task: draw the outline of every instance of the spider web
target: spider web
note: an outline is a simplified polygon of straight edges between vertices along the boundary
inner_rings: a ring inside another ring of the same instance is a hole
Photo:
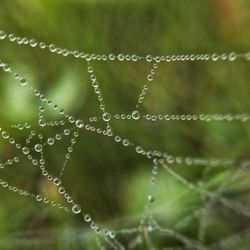
[[[85,119],[76,118],[60,107],[28,82],[25,77],[18,73],[6,62],[0,61],[0,66],[3,71],[8,74],[32,96],[37,99],[37,120],[35,125],[28,121],[8,126],[1,125],[0,130],[2,140],[12,148],[13,156],[0,164],[0,169],[6,171],[10,168],[28,163],[40,171],[40,175],[50,183],[55,186],[58,193],[64,199],[63,203],[50,199],[43,194],[30,192],[18,186],[14,183],[10,183],[1,176],[0,185],[5,189],[34,200],[57,208],[63,212],[75,214],[81,218],[83,223],[87,223],[96,237],[96,244],[101,249],[159,249],[158,242],[165,242],[166,246],[162,249],[234,249],[249,236],[249,228],[246,226],[239,229],[233,227],[222,237],[208,235],[216,224],[216,219],[223,215],[223,210],[227,211],[226,216],[231,216],[235,220],[243,218],[248,221],[250,216],[249,206],[230,196],[230,188],[233,183],[247,173],[250,162],[247,160],[193,157],[180,155],[174,155],[155,149],[151,149],[139,144],[132,138],[124,137],[114,131],[113,121],[124,121],[129,120],[155,123],[173,121],[178,122],[212,122],[248,122],[250,118],[249,114],[244,113],[236,114],[172,114],[166,113],[154,114],[144,113],[142,105],[153,87],[152,84],[159,70],[163,64],[174,62],[211,61],[211,62],[220,61],[250,60],[250,53],[238,53],[234,52],[218,54],[207,54],[144,56],[136,55],[112,54],[104,55],[92,54],[60,48],[55,45],[20,37],[0,31],[0,39],[44,50],[64,56],[71,56],[87,62],[87,70],[100,115],[94,115]],[[108,228],[99,225],[91,215],[85,210],[84,205],[80,204],[71,196],[70,191],[64,187],[63,177],[78,141],[81,140],[80,131],[106,137],[126,150],[131,148],[134,153],[146,159],[153,167],[149,173],[148,194],[145,198],[145,207],[132,227],[124,227],[122,222],[115,223]],[[95,60],[104,63],[108,61],[136,63],[142,61],[149,65],[149,71],[145,77],[145,83],[135,101],[133,109],[128,113],[111,113],[106,104],[102,89],[102,81],[96,72],[94,64]],[[178,205],[178,201],[192,195],[199,198],[200,208],[195,208],[180,221],[174,224],[165,220],[164,211],[157,211],[154,206],[157,195],[155,191],[158,181],[166,175],[182,185],[185,190],[174,200],[172,205]],[[67,141],[69,145],[62,159],[61,169],[53,176],[51,167],[47,165],[46,151],[51,150],[63,140]],[[197,181],[191,180],[181,170],[182,165],[190,168],[203,167],[201,178]],[[218,186],[202,180],[208,177],[208,180],[222,173],[227,176]],[[197,237],[189,236],[184,229],[190,225],[197,225]],[[24,134],[25,142],[20,142],[15,139],[16,132]],[[54,127],[54,134],[46,135],[42,130],[47,127]],[[49,120],[49,112],[55,112],[59,115],[57,120]],[[214,218],[215,222],[211,224],[207,218]]]

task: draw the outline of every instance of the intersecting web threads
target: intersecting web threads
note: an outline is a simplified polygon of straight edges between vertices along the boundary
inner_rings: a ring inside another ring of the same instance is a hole
[[[13,147],[17,153],[14,157],[0,164],[0,169],[5,169],[21,163],[23,159],[28,159],[32,165],[40,170],[40,174],[55,186],[58,192],[64,199],[65,203],[61,204],[39,193],[35,194],[11,184],[1,176],[0,185],[7,190],[32,199],[38,202],[51,205],[67,213],[72,213],[82,218],[85,223],[89,224],[90,228],[96,236],[96,242],[100,249],[159,249],[153,239],[159,236],[169,238],[170,244],[163,249],[233,249],[243,237],[249,235],[249,228],[244,228],[245,232],[232,234],[218,241],[206,244],[206,236],[208,225],[208,218],[214,206],[220,206],[248,219],[250,215],[249,206],[226,197],[225,192],[232,182],[248,169],[249,162],[245,160],[240,161],[236,159],[220,159],[216,158],[210,159],[199,157],[187,157],[180,155],[175,156],[156,149],[148,149],[130,139],[115,133],[112,124],[113,120],[126,120],[160,122],[174,121],[225,122],[240,122],[244,123],[250,121],[250,115],[246,113],[232,114],[175,114],[163,113],[155,114],[143,113],[142,106],[147,95],[153,87],[151,85],[158,70],[162,64],[178,61],[226,61],[233,62],[237,60],[250,61],[250,52],[242,53],[233,52],[220,54],[216,53],[208,54],[142,56],[135,54],[130,55],[118,54],[101,55],[97,54],[89,54],[75,50],[60,48],[53,44],[48,44],[31,39],[19,37],[0,31],[0,40],[8,40],[15,43],[41,49],[64,56],[72,56],[87,62],[87,70],[93,91],[98,101],[100,115],[91,117],[83,120],[73,117],[34,87],[20,74],[6,62],[0,61],[1,69],[33,96],[39,100],[37,124],[26,123],[12,124],[9,128],[1,125],[0,130],[2,139]],[[141,213],[139,222],[135,227],[123,228],[112,230],[100,226],[85,209],[83,205],[79,204],[70,194],[70,190],[65,189],[62,179],[78,140],[81,140],[80,135],[81,130],[107,137],[125,148],[132,148],[135,153],[147,159],[152,165],[149,181],[149,192],[145,200],[145,208]],[[138,96],[133,110],[129,113],[121,113],[113,114],[107,108],[102,91],[102,87],[93,65],[93,61],[114,61],[118,62],[127,61],[133,63],[140,61],[144,61],[150,65],[150,70],[145,77],[146,82]],[[194,194],[199,196],[202,204],[201,208],[196,210],[173,226],[169,227],[155,216],[152,209],[155,201],[154,188],[161,175],[160,171],[164,171],[175,180],[185,187],[184,195]],[[204,166],[204,175],[217,168],[222,168],[228,176],[215,190],[211,190],[203,182],[193,183],[177,172],[174,167],[178,165],[197,166]],[[53,146],[68,137],[70,142],[63,160],[62,168],[56,175],[52,175],[47,166],[45,150],[51,150]],[[199,225],[196,239],[187,236],[183,230],[188,223],[192,223],[196,219]],[[14,129],[27,134],[25,143],[17,142],[8,129]],[[62,118],[51,121],[46,120],[46,113],[52,109]],[[50,126],[56,127],[57,131],[54,135],[48,136],[42,132],[42,128]],[[104,127],[98,127],[99,121],[103,122]],[[172,238],[176,243],[172,246]]]

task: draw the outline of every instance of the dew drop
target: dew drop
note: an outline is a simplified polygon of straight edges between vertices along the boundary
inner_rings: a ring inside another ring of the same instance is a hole
[[[28,147],[23,147],[22,150],[23,154],[29,154],[30,151]]]
[[[44,42],[40,42],[39,45],[41,49],[45,49],[46,48],[46,44]]]
[[[55,140],[53,139],[55,138],[48,138],[47,142],[49,145],[53,145]]]
[[[121,141],[121,137],[119,136],[115,136],[114,140],[115,138],[115,142],[120,142]]]
[[[114,239],[116,235],[115,234],[113,231],[109,231],[109,233],[108,233],[111,239]]]
[[[153,58],[151,55],[147,55],[146,57],[146,61],[149,62],[150,62],[154,59]]]
[[[84,122],[83,124],[82,119],[81,121],[80,119],[76,121],[76,125],[79,129],[80,128],[84,127]]]
[[[25,78],[21,78],[20,81],[21,85],[24,86],[28,83],[27,82]]]
[[[91,219],[90,215],[86,214],[84,217],[85,222],[90,222],[91,220]]]
[[[5,131],[2,131],[2,136],[4,139],[8,139],[9,138],[9,134]]]
[[[64,187],[60,187],[58,190],[60,194],[64,194],[65,192],[65,188]]]
[[[36,152],[41,152],[43,150],[43,146],[40,144],[36,144],[34,148]]]
[[[75,214],[79,214],[81,211],[81,206],[77,204],[75,204],[72,208],[72,212]]]
[[[132,117],[134,120],[138,120],[140,118],[140,114],[138,110],[136,110],[132,112]]]
[[[0,40],[2,40],[6,38],[6,35],[4,31],[0,30]]]
[[[154,201],[154,197],[151,195],[148,196],[148,201],[151,203],[155,202]]]
[[[59,186],[61,184],[61,180],[60,179],[56,177],[55,179],[54,177],[53,183],[57,186]]]
[[[106,122],[107,122],[111,120],[111,116],[110,113],[106,112],[104,114],[103,112],[102,119]]]
[[[128,139],[124,139],[123,142],[122,142],[124,146],[129,146],[129,140]]]
[[[70,134],[70,130],[69,129],[65,129],[64,132],[65,135],[69,135]]]
[[[140,154],[141,153],[143,152],[143,148],[141,146],[137,146],[136,148],[136,152]]]
[[[231,52],[229,55],[229,59],[230,61],[234,61],[237,57],[237,54],[235,52]]]
[[[41,195],[37,195],[36,198],[37,202],[38,200],[39,202],[43,200],[43,199]]]
[[[58,140],[62,140],[60,139],[62,138],[60,134],[56,134],[55,138]]]
[[[148,81],[152,81],[153,79],[153,77],[150,73],[147,77]]]

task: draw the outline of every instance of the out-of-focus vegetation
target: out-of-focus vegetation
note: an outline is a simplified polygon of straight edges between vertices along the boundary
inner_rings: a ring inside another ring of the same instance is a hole
[[[0,28],[10,33],[43,41],[63,47],[91,53],[126,53],[144,55],[228,52],[232,51],[245,52],[249,50],[250,40],[249,24],[250,20],[250,2],[246,0],[183,1],[169,0],[140,1],[125,0],[121,1],[109,0],[104,1],[16,0],[0,0]],[[147,198],[152,162],[138,155],[132,150],[116,144],[113,140],[84,130],[80,132],[80,136],[63,177],[64,186],[71,191],[72,196],[97,222],[114,229],[138,226]],[[143,107],[144,113],[249,113],[249,94],[250,64],[244,60],[210,62],[183,62],[161,63],[155,79],[150,88]],[[158,149],[174,155],[245,159],[249,158],[250,129],[249,123],[189,122],[176,121],[153,123],[142,121],[112,121],[115,133],[127,138],[150,149]],[[59,210],[25,198],[4,189],[0,189],[0,249],[97,249],[94,239],[83,220]],[[7,62],[18,72],[26,77],[32,85],[40,90],[74,116],[84,119],[94,115],[99,116],[98,103],[91,87],[87,72],[87,63],[83,60],[62,56],[5,41],[0,41],[0,60]],[[111,113],[128,113],[134,109],[139,92],[144,84],[150,65],[145,62],[96,62],[93,65],[100,83],[107,107]],[[155,188],[155,200],[153,211],[164,226],[171,228],[188,214],[204,205],[197,194],[188,190],[161,168]],[[19,86],[5,73],[0,71],[0,126],[7,127],[11,124],[27,121],[34,124],[38,115],[38,103],[29,92]],[[209,216],[205,242],[212,243],[237,233],[241,236],[249,225],[249,218],[216,205]],[[23,161],[18,166],[2,171],[0,178],[8,180],[10,184],[25,188],[33,193],[41,193],[60,202],[60,197],[50,183],[40,176],[39,171],[27,161]],[[202,181],[212,191],[233,173],[220,168],[202,175],[204,167],[176,166],[175,170],[189,180],[196,184]],[[250,206],[249,173],[245,172],[227,190],[229,197]],[[69,141],[64,141],[46,152],[48,169],[55,175],[60,171]],[[0,139],[0,158],[2,162],[15,155],[15,150]],[[198,220],[187,225],[181,233],[197,240]],[[152,237],[156,246],[162,247],[177,244],[171,239],[156,235]],[[238,243],[233,249],[249,249],[249,238]],[[11,133],[21,142],[25,140],[25,133],[11,129]],[[48,136],[56,133],[56,128],[47,128],[42,132]],[[126,244],[132,239],[126,238],[121,240]],[[58,119],[52,112],[49,119]]]

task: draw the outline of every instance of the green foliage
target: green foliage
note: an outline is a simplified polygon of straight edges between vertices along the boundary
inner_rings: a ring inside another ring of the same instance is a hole
[[[174,0],[140,1],[108,1],[12,0],[1,0],[0,17],[0,29],[19,36],[34,37],[41,41],[52,42],[62,47],[75,49],[89,53],[133,53],[144,55],[228,52],[232,51],[243,52],[248,51],[250,42],[249,25],[250,2],[242,0],[234,1],[178,1]],[[152,164],[128,149],[116,144],[108,138],[81,131],[80,138],[75,147],[73,156],[63,178],[64,185],[72,192],[72,196],[100,223],[117,228],[129,226],[137,226],[146,201]],[[145,113],[249,113],[249,63],[238,60],[234,62],[176,62],[161,64],[155,79],[150,87],[143,109]],[[158,149],[174,155],[245,159],[249,157],[249,140],[250,130],[249,123],[184,122],[172,121],[152,124],[148,121],[113,121],[115,133],[125,136],[149,149]],[[0,249],[97,249],[95,240],[84,223],[79,217],[70,215],[26,199],[0,188],[1,201],[0,208]],[[14,44],[6,41],[0,41],[0,60],[7,62],[28,79],[32,86],[39,89],[70,113],[83,119],[95,115],[99,116],[98,103],[91,87],[87,72],[87,63],[83,60],[63,57],[40,50]],[[139,93],[144,84],[150,66],[144,62],[132,63],[126,62],[93,62],[107,106],[112,113],[128,113],[133,110]],[[203,206],[199,195],[189,190],[162,169],[154,193],[156,199],[153,212],[162,222],[164,226],[172,227],[190,213]],[[6,127],[11,123],[26,121],[35,122],[37,118],[37,101],[1,71],[0,76],[0,126]],[[35,193],[41,192],[60,201],[61,197],[54,196],[54,191],[28,163],[3,172],[4,178]],[[205,186],[213,191],[232,173],[216,170],[211,170],[203,176],[203,166],[193,167],[179,165],[176,170],[196,184],[203,180]],[[215,212],[209,217],[208,242],[218,238],[218,233],[223,237],[242,231],[240,224],[246,225],[245,217],[240,217],[240,222],[226,220],[220,216],[222,208],[216,204]],[[230,196],[249,206],[249,173],[243,172],[228,190]],[[54,174],[60,171],[68,143],[66,141],[46,153],[49,159],[48,165]],[[12,150],[0,139],[0,161],[4,161],[13,155]],[[191,223],[182,232],[195,240],[197,236],[197,227]],[[19,142],[24,140],[26,134],[12,131]],[[249,238],[233,249],[247,249]],[[163,239],[156,237],[156,241],[163,246],[168,243]],[[53,134],[57,128],[48,128],[45,133]],[[59,118],[52,112],[49,119]],[[228,218],[234,216],[229,213]]]

